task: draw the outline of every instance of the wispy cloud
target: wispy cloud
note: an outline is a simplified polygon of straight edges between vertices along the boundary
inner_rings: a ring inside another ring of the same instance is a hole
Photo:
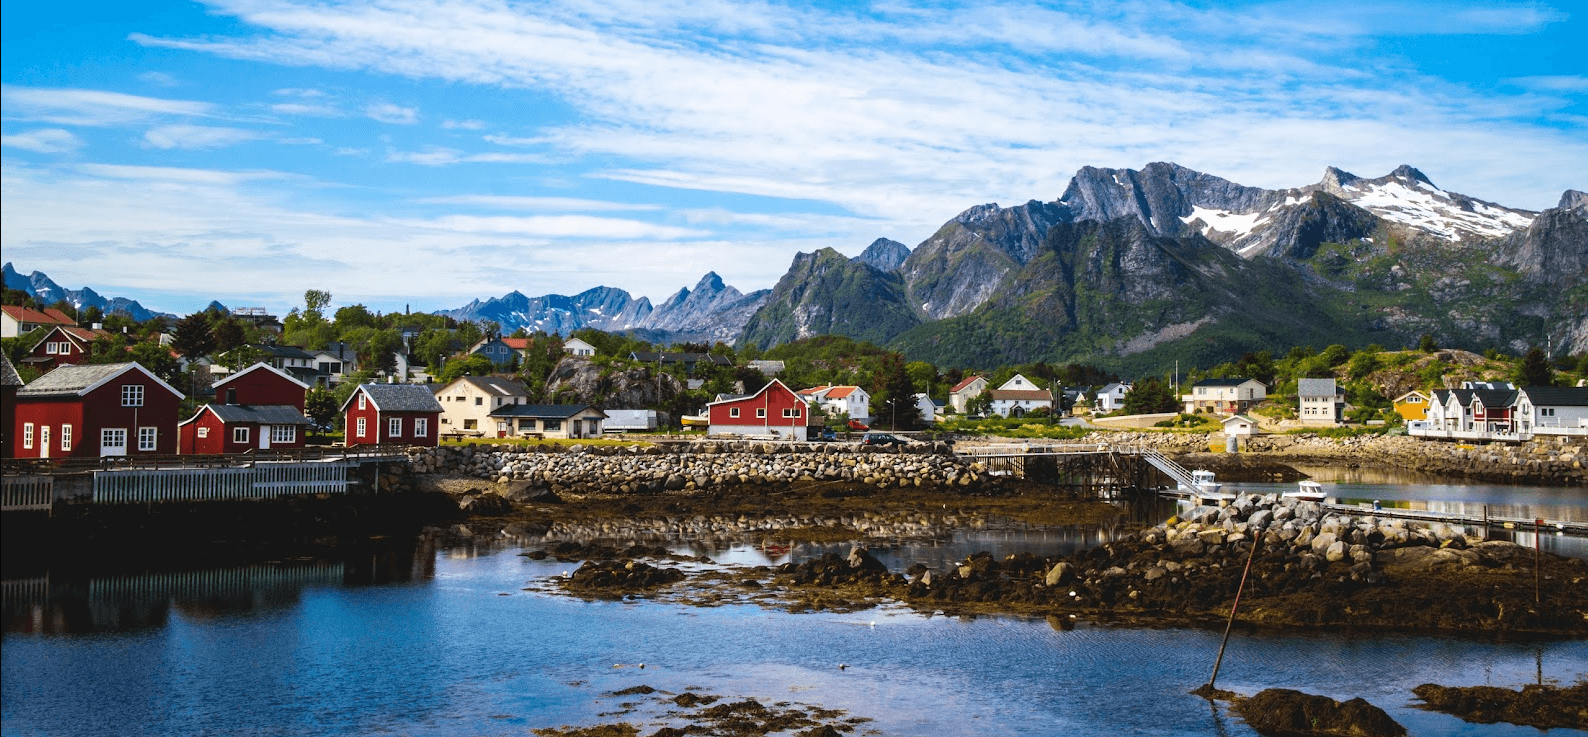
[[[366,106],[364,112],[367,117],[382,123],[408,125],[416,123],[418,119],[418,110],[414,108],[404,107],[390,103],[378,103]]]
[[[1512,78],[1508,82],[1532,89],[1552,92],[1575,93],[1583,93],[1588,92],[1588,76],[1576,75],[1547,75]]]
[[[429,147],[422,151],[393,151],[388,153],[386,160],[393,163],[408,163],[426,166],[447,166],[466,163],[544,163],[548,159],[543,156],[531,154],[491,153],[467,153],[447,147]]]
[[[211,185],[233,185],[252,180],[288,178],[287,174],[270,171],[229,171],[187,168],[98,164],[83,164],[75,167],[77,171],[99,178],[148,182],[166,182]]]
[[[139,122],[162,116],[209,116],[216,106],[205,102],[156,98],[96,90],[24,87],[7,85],[0,92],[8,118],[87,126],[113,126]]]
[[[495,216],[451,215],[427,220],[405,219],[393,221],[407,226],[474,234],[514,234],[537,237],[583,239],[672,239],[698,237],[709,235],[708,231],[656,224],[637,220],[576,215],[532,216]]]
[[[484,121],[471,119],[463,120],[454,120],[448,119],[443,122],[442,128],[447,129],[479,130],[484,128],[485,124]]]
[[[194,150],[220,148],[263,137],[260,133],[239,128],[178,124],[162,126],[145,132],[143,139],[145,145],[158,149],[171,149]]]
[[[658,204],[639,204],[575,198],[488,195],[468,194],[436,197],[418,198],[416,202],[428,204],[454,204],[508,210],[555,211],[581,211],[585,212],[608,211],[652,211],[664,209]]]
[[[70,132],[62,129],[40,129],[12,135],[0,135],[0,145],[42,153],[66,153],[75,151],[84,144],[79,138]]]
[[[154,71],[149,71],[138,75],[139,80],[148,84],[166,87],[174,87],[181,83],[173,76],[164,72]]]

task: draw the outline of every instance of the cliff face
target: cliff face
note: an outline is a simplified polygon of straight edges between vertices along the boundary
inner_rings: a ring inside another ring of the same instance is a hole
[[[1069,220],[1068,209],[1055,204],[1032,201],[1025,205],[1004,209],[995,204],[979,205],[963,212],[914,249],[901,268],[911,306],[926,319],[941,319],[969,313],[990,298],[1007,277],[1028,263],[1038,253],[1050,227]]]
[[[548,403],[591,404],[603,409],[652,407],[664,404],[683,392],[685,387],[674,377],[664,373],[658,377],[647,367],[637,367],[619,371],[598,367],[589,358],[569,356],[558,362],[548,378],[545,393]]]
[[[827,248],[813,253],[796,255],[790,269],[772,290],[765,303],[749,320],[742,337],[743,342],[764,347],[815,335],[838,334],[881,343],[919,322],[904,299],[903,278],[897,273],[884,272],[869,264],[848,259],[834,249]]]
[[[884,272],[890,272],[899,270],[910,254],[910,249],[902,243],[884,238],[878,238],[863,251],[855,260],[872,266]]]
[[[1572,286],[1588,283],[1588,196],[1569,189],[1562,197],[1560,206],[1540,213],[1527,228],[1503,239],[1495,262],[1513,267],[1533,281],[1551,285]]]
[[[640,329],[665,332],[673,340],[713,343],[721,340],[732,345],[750,318],[765,302],[771,290],[760,290],[747,295],[725,284],[715,272],[708,272],[697,284],[693,290],[683,289],[657,307],[637,325]]]

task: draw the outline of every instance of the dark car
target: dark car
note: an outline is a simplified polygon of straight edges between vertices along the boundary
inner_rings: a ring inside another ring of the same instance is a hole
[[[836,434],[831,430],[827,429],[823,429],[810,437],[810,440],[814,442],[831,442],[836,440],[837,438]]]
[[[861,442],[866,445],[906,445],[908,441],[886,433],[867,432],[864,436]]]

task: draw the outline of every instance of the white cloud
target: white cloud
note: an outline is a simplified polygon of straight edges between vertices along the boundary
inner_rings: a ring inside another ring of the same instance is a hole
[[[1534,89],[1551,92],[1580,93],[1588,92],[1588,76],[1576,75],[1544,75],[1513,78],[1507,81],[1517,85]]]
[[[401,124],[406,125],[416,123],[418,119],[418,112],[416,108],[408,108],[389,103],[379,103],[366,106],[364,111],[366,116],[376,121],[391,124]]]
[[[254,131],[227,127],[203,126],[179,124],[163,126],[147,131],[143,137],[145,145],[159,149],[175,149],[192,150],[220,148],[260,138],[261,134]]]
[[[414,201],[429,204],[455,204],[509,210],[558,211],[620,211],[659,210],[663,209],[660,205],[627,203],[575,198],[486,195],[474,194],[421,198]]]
[[[371,152],[368,148],[338,147],[332,152],[336,155],[341,156],[362,156],[367,155]]]
[[[66,153],[74,151],[82,146],[83,142],[71,132],[61,129],[41,129],[18,134],[0,136],[0,145],[42,153]]]
[[[448,119],[443,122],[442,127],[447,129],[481,130],[485,125],[484,121],[471,119],[463,120],[454,120]]]
[[[431,146],[419,152],[405,151],[393,151],[388,153],[386,160],[393,163],[409,163],[427,166],[445,166],[466,163],[546,163],[547,157],[531,154],[481,153],[470,154],[452,148]]]
[[[228,171],[188,168],[95,164],[82,164],[74,168],[78,171],[99,178],[119,180],[132,180],[146,182],[165,182],[186,184],[233,185],[252,180],[288,178],[286,174],[269,171]]]
[[[270,111],[282,115],[291,115],[317,117],[341,117],[344,113],[339,109],[330,105],[296,102],[292,103],[278,103],[270,105]]]
[[[208,116],[216,109],[211,103],[155,98],[95,90],[23,87],[6,85],[0,91],[8,118],[49,122],[68,125],[97,126],[113,126],[140,122],[160,116]]]
[[[411,227],[440,230],[471,234],[515,234],[534,237],[580,239],[679,239],[710,235],[707,231],[656,224],[637,220],[576,215],[534,216],[494,216],[450,215],[427,220],[405,219],[392,221]]]
[[[138,79],[143,82],[160,86],[168,87],[177,86],[179,83],[176,78],[169,74],[156,71],[149,71],[138,75]]]

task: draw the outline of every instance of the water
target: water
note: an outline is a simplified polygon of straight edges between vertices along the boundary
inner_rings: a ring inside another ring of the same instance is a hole
[[[342,559],[261,563],[216,570],[115,576],[52,574],[47,578],[6,581],[6,623],[0,684],[0,731],[7,735],[520,735],[538,727],[632,721],[647,735],[669,722],[656,697],[607,695],[640,684],[676,694],[691,686],[728,698],[817,705],[876,720],[860,727],[891,735],[1252,735],[1242,721],[1185,692],[1207,680],[1220,632],[1176,628],[1130,629],[1016,617],[956,618],[889,608],[846,614],[777,612],[750,606],[703,608],[643,601],[591,602],[522,590],[527,583],[574,569],[574,564],[520,557],[517,549],[407,547],[395,545]],[[1342,699],[1361,696],[1384,708],[1415,735],[1537,735],[1537,729],[1474,724],[1410,707],[1418,684],[1517,686],[1541,680],[1568,685],[1588,676],[1588,642],[1512,643],[1401,635],[1237,632],[1218,684],[1241,693],[1285,686]],[[920,560],[939,567],[979,550],[1052,554],[1095,544],[1113,533],[1107,526],[1064,530],[987,529],[962,531],[938,541],[898,541],[877,552],[895,569]],[[846,545],[711,545],[678,541],[675,548],[739,565],[767,565],[848,550]],[[1501,489],[1505,504],[1544,504],[1529,491]],[[1390,487],[1371,490],[1374,499],[1410,498],[1421,492]]]

